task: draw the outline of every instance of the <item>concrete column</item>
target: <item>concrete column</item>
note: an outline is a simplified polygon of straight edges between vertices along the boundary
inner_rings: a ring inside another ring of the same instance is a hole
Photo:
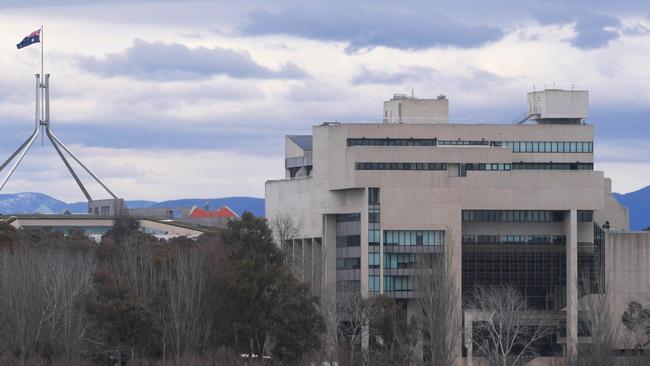
[[[450,255],[452,259],[452,263],[451,267],[453,272],[456,288],[456,293],[457,303],[455,304],[457,312],[454,321],[455,324],[453,328],[457,329],[458,334],[462,334],[463,328],[463,324],[462,319],[463,315],[462,298],[462,239],[461,241],[462,233],[462,217],[460,209],[455,226],[448,226],[445,230],[445,255]],[[459,340],[456,345],[456,365],[463,365],[462,348],[462,340]]]
[[[566,350],[567,364],[572,364],[577,359],[578,332],[578,311],[577,298],[578,294],[577,289],[577,268],[578,264],[577,257],[577,210],[571,210],[566,213],[564,224],[564,230],[566,237],[566,318]]]
[[[361,345],[363,351],[366,352],[369,350],[369,340],[370,338],[369,325],[367,324],[362,327],[361,332],[362,332]]]
[[[472,313],[468,311],[464,313],[464,340],[465,346],[467,350],[465,366],[473,366],[473,330],[472,326],[473,322],[473,318]]]
[[[330,293],[335,295],[336,285],[336,226],[335,215],[324,214],[323,217],[323,236],[321,245],[322,251],[322,259],[323,263],[322,267],[323,271],[322,276],[324,286],[323,290],[323,294]]]

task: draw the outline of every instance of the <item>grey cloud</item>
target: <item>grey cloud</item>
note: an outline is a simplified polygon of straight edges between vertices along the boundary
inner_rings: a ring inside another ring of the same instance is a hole
[[[357,85],[377,84],[398,85],[409,82],[416,83],[425,83],[437,85],[457,85],[463,88],[469,88],[497,83],[502,83],[511,81],[511,79],[502,77],[485,70],[476,68],[469,68],[464,75],[456,76],[439,72],[438,70],[428,67],[411,66],[403,68],[399,71],[395,72],[390,72],[378,70],[372,70],[362,67],[360,73],[352,79],[352,84]]]
[[[634,23],[625,25],[622,30],[623,34],[632,36],[643,35],[650,33],[650,27],[647,26],[638,22]]]
[[[611,41],[619,37],[621,35],[615,30],[621,26],[620,20],[611,16],[591,13],[587,13],[580,16],[577,21],[575,27],[576,37],[572,39],[571,44],[576,47],[584,49],[588,49],[597,48],[605,46]]]
[[[501,29],[493,26],[464,24],[447,16],[430,5],[417,9],[408,10],[407,6],[378,6],[374,3],[365,5],[359,4],[352,5],[343,3],[312,3],[298,7],[285,7],[276,12],[261,9],[250,13],[246,23],[240,30],[243,35],[283,34],[327,41],[347,42],[349,46],[346,50],[353,51],[380,46],[402,49],[424,49],[439,46],[447,46],[469,48],[481,46],[489,42],[501,39],[504,33]]]
[[[433,5],[429,2],[414,1],[399,5],[367,1],[346,2],[330,1],[316,1],[300,6],[282,5],[275,10],[261,9],[249,13],[239,30],[242,35],[282,34],[318,40],[344,42],[348,43],[347,52],[379,46],[412,50],[442,47],[474,48],[499,40],[504,36],[507,27],[524,24],[532,19],[546,25],[560,25],[575,24],[576,36],[568,41],[575,47],[585,49],[603,47],[626,32],[619,32],[621,23],[618,17],[638,13],[644,6],[642,1],[624,1],[613,3],[596,0],[561,1],[557,0],[499,0],[492,2],[480,2],[465,0],[443,0]],[[476,17],[469,14],[481,14]]]
[[[420,67],[409,67],[396,72],[389,72],[377,70],[370,70],[362,66],[361,72],[352,79],[352,84],[356,85],[375,84],[382,84],[397,85],[409,81],[419,81],[432,78],[437,72],[434,68]]]
[[[247,52],[217,47],[208,49],[203,47],[192,49],[178,43],[147,42],[139,39],[135,39],[132,46],[121,53],[110,54],[101,59],[94,57],[78,57],[78,65],[86,71],[109,77],[118,76],[126,76],[139,79],[150,79],[162,81],[179,80],[191,80],[203,78],[215,75],[226,75],[234,78],[247,79],[299,79],[305,77],[306,73],[293,63],[287,63],[278,70],[272,70],[255,62]]]

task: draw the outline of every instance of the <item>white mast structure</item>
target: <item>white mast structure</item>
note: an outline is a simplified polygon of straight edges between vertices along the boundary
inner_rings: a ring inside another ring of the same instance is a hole
[[[0,182],[0,192],[3,189],[39,135],[40,133],[44,142],[45,135],[49,139],[53,146],[86,198],[90,204],[93,200],[90,195],[63,152],[64,151],[86,171],[115,200],[119,200],[117,196],[86,166],[63,144],[59,138],[55,136],[51,130],[50,120],[49,95],[49,82],[50,74],[44,74],[43,35],[43,27],[41,26],[40,34],[41,52],[41,74],[35,74],[36,81],[35,86],[35,128],[32,134],[23,143],[0,167],[0,174],[10,163],[14,162]]]

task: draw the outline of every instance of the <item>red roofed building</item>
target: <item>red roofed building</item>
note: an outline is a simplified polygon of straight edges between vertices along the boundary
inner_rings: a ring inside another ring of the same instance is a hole
[[[190,210],[190,217],[197,218],[239,218],[236,212],[235,212],[227,206],[224,206],[214,211],[208,211],[199,207],[195,206]]]

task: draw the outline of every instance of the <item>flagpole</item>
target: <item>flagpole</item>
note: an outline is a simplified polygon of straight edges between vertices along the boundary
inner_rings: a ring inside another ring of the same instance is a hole
[[[40,35],[41,51],[41,80],[44,81],[44,38],[43,25],[41,25]]]
[[[44,85],[45,81],[44,68],[44,32],[43,25],[41,25],[40,33],[41,55],[41,84],[40,88],[41,96],[41,115],[40,120],[43,121],[44,119],[44,101],[45,103],[44,96]],[[44,145],[44,134],[42,134],[42,148]],[[42,128],[42,124],[40,127]]]

